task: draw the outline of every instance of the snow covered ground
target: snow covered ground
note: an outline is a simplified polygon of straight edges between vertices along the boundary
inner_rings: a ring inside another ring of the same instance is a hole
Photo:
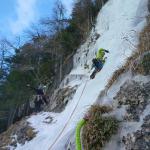
[[[69,77],[74,76],[82,76],[82,78],[76,78],[70,81],[69,85],[74,86],[78,84],[79,86],[72,100],[70,100],[64,111],[60,114],[44,112],[32,116],[28,120],[38,133],[36,137],[32,141],[28,142],[24,145],[18,145],[16,149],[19,150],[63,150],[66,142],[68,141],[68,135],[74,130],[77,123],[84,115],[89,107],[96,101],[101,91],[104,89],[115,70],[121,67],[125,62],[127,57],[131,56],[132,52],[137,48],[139,34],[143,28],[146,23],[146,17],[148,13],[147,6],[147,0],[109,0],[99,13],[97,20],[96,29],[90,34],[91,38],[95,32],[100,34],[100,38],[96,39],[96,43],[90,43],[90,38],[78,49],[77,53],[74,58],[74,67]],[[100,73],[98,73],[94,80],[89,80],[89,76],[91,72],[90,69],[84,69],[85,64],[91,66],[91,61],[94,56],[96,51],[101,48],[109,49],[110,53],[107,56],[107,60],[103,68]],[[54,117],[52,123],[48,123],[49,119],[48,116]]]

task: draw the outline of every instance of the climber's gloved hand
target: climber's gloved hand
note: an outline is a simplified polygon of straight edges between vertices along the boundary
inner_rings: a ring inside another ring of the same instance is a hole
[[[105,50],[106,53],[109,53],[109,50]]]

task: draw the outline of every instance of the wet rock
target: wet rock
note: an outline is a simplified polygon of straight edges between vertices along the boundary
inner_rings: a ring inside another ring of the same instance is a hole
[[[51,98],[47,112],[48,111],[59,112],[63,111],[65,107],[69,101],[71,98],[72,100],[73,95],[75,94],[76,90],[77,87],[75,86],[76,87],[71,88],[73,87],[68,87],[61,89],[60,89],[57,91],[56,92]]]

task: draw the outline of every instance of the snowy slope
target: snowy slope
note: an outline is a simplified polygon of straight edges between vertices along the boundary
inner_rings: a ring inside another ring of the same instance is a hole
[[[100,38],[96,39],[96,43],[90,43],[90,38],[88,39],[86,43],[81,46],[78,50],[74,58],[74,68],[68,77],[70,81],[69,85],[73,86],[78,84],[79,86],[75,94],[73,99],[68,104],[63,112],[59,114],[44,112],[37,115],[31,116],[28,120],[38,133],[36,137],[31,141],[22,146],[18,144],[17,150],[63,150],[66,143],[70,134],[74,131],[76,124],[84,115],[89,107],[95,102],[100,93],[105,87],[115,70],[122,66],[125,62],[127,57],[131,56],[132,52],[137,48],[139,34],[143,28],[146,22],[145,16],[146,16],[148,12],[147,7],[147,0],[110,0],[103,8],[99,14],[97,19],[96,30],[91,33],[90,37],[92,37],[95,32],[100,33]],[[97,74],[96,78],[93,80],[89,80],[89,70],[84,68],[84,64],[91,65],[91,61],[95,54],[95,52],[101,47],[110,50],[110,54],[107,54],[107,60],[101,72]],[[49,120],[45,118],[49,116],[53,117],[52,123],[45,123]],[[78,78],[78,76],[82,76],[82,79]],[[70,78],[74,76],[74,79]]]

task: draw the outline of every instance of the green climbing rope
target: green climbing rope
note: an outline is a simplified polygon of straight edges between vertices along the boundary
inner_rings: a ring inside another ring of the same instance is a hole
[[[85,125],[86,121],[87,120],[83,119],[80,121],[79,122],[77,125],[76,130],[76,150],[82,150],[81,138],[80,137],[81,128]]]

